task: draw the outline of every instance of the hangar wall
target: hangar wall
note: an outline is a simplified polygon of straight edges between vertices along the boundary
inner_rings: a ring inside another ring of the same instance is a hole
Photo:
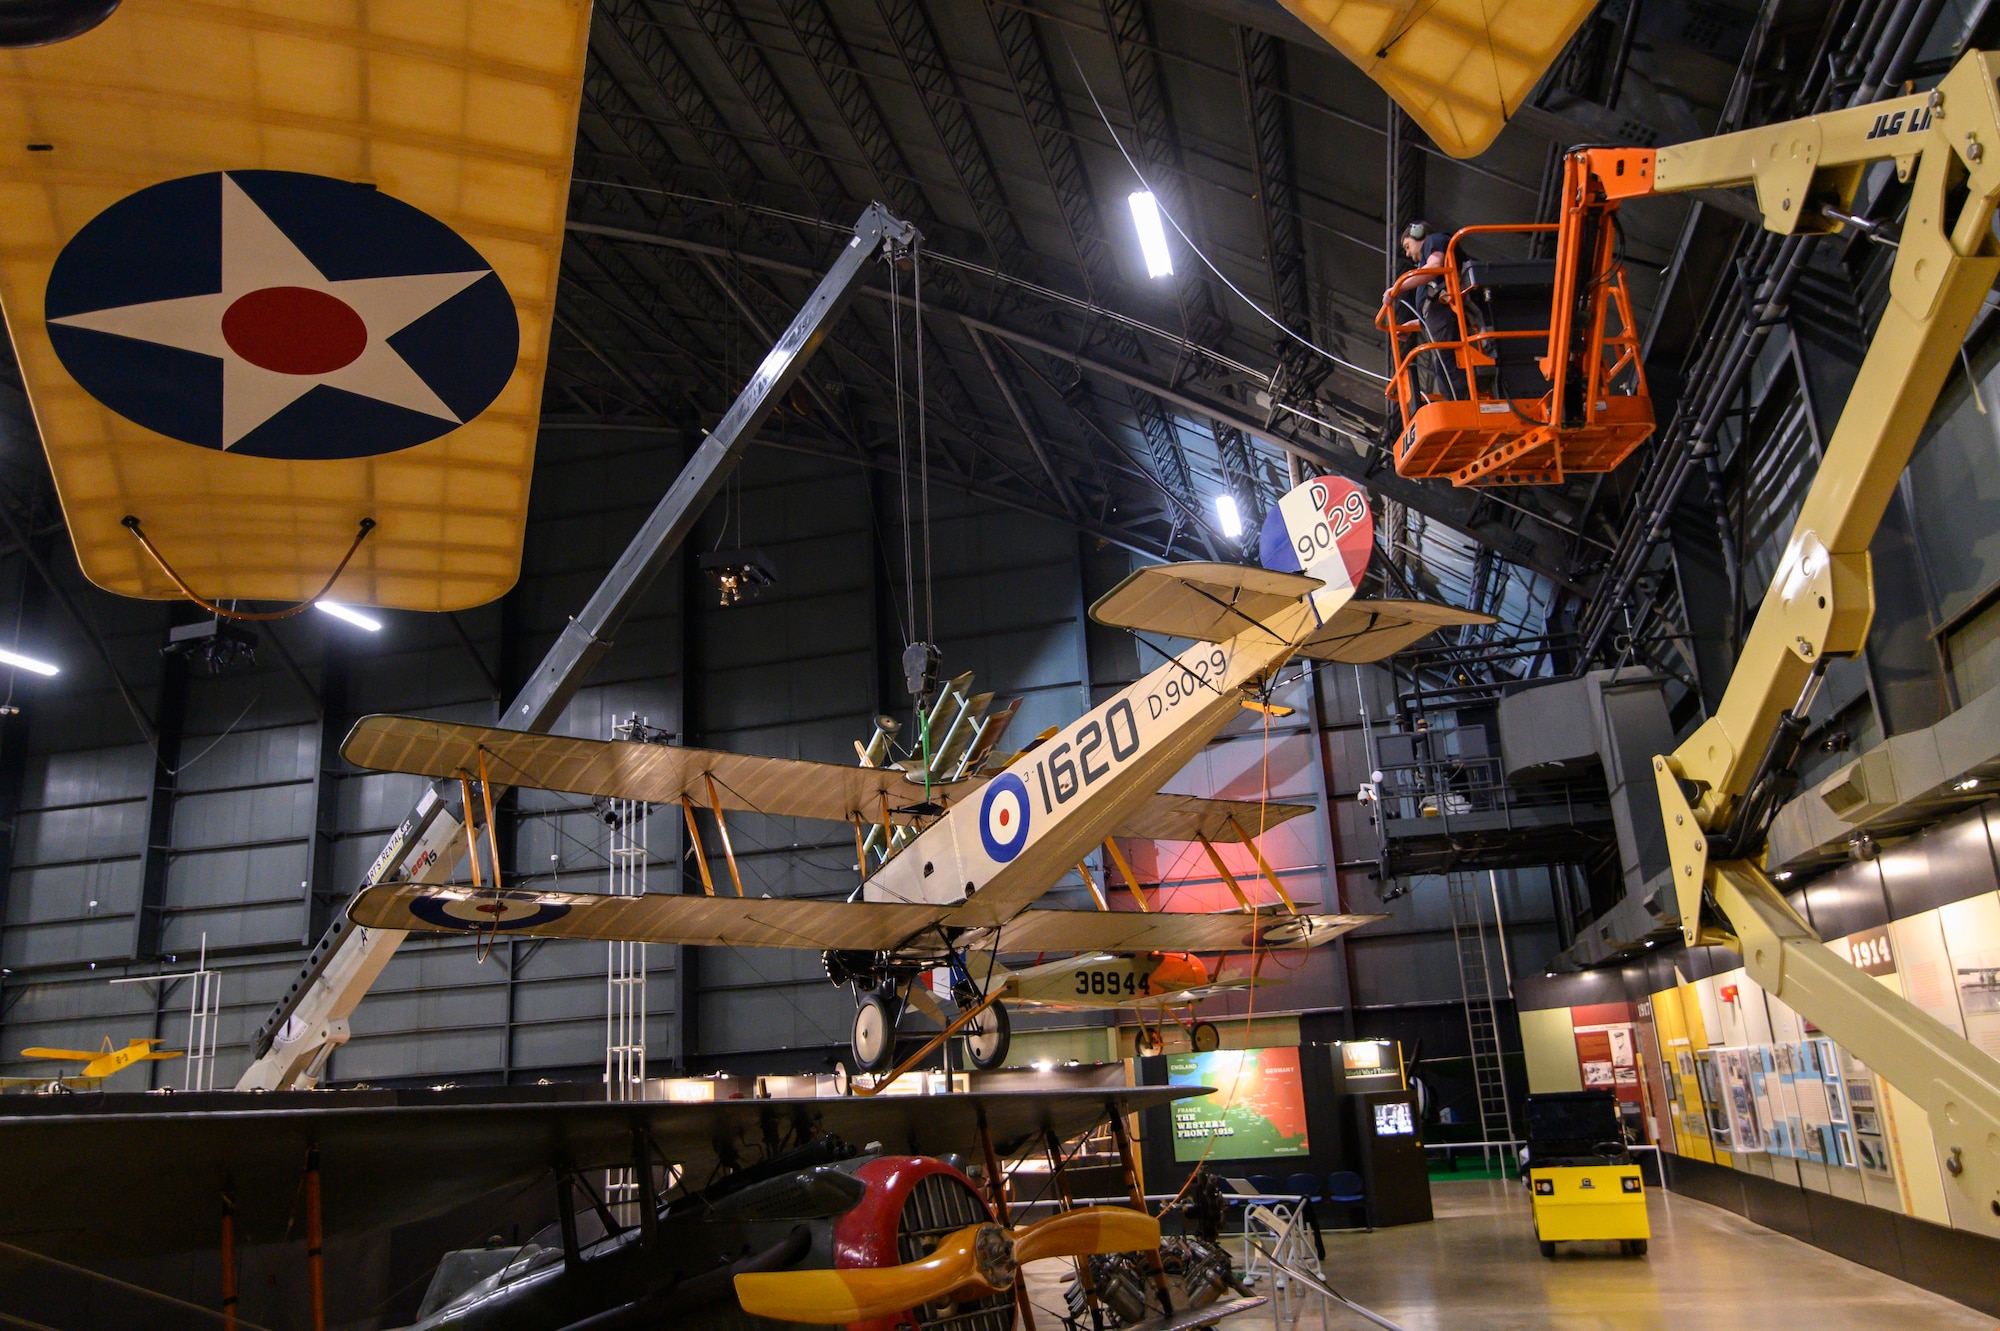
[[[0,719],[0,801],[15,811],[0,933],[0,1067],[19,1074],[18,1049],[159,1034],[174,1048],[186,1037],[186,984],[107,984],[110,979],[188,969],[204,931],[223,984],[216,1085],[231,1085],[249,1059],[249,1039],[422,785],[416,778],[354,772],[334,752],[355,716],[389,710],[486,721],[584,600],[678,467],[684,442],[659,430],[544,429],[521,583],[499,603],[449,618],[391,614],[377,637],[313,613],[266,628],[255,668],[192,674],[159,655],[168,625],[196,618],[190,607],[120,601],[83,584],[58,531],[43,536],[41,553],[93,624],[138,704],[162,721],[157,761],[87,637],[32,575],[0,591],[0,611],[66,666],[62,677],[16,683],[21,714]],[[725,609],[684,558],[660,578],[561,723],[565,733],[599,735],[633,712],[691,744],[845,762],[877,713],[906,709],[898,665],[906,598],[895,477],[775,448],[758,448],[706,518],[689,548],[757,546],[777,565],[778,583],[756,600]],[[1457,966],[1441,882],[1426,882],[1384,907],[1358,864],[1371,844],[1351,796],[1369,767],[1358,730],[1359,688],[1383,716],[1386,681],[1374,672],[1327,666],[1316,685],[1294,678],[1280,698],[1300,711],[1269,726],[1270,793],[1335,810],[1273,831],[1269,855],[1299,897],[1391,915],[1341,947],[1314,952],[1290,985],[1258,994],[1259,1012],[1354,1008],[1367,1031],[1370,1011],[1418,1003],[1436,1009],[1438,1040],[1462,1039]],[[936,630],[947,670],[1024,701],[1012,743],[1079,713],[1159,662],[1158,647],[1086,622],[1085,607],[1132,568],[1132,557],[1052,523],[941,489],[932,495]],[[605,947],[597,943],[508,939],[482,962],[469,941],[412,937],[396,954],[328,1068],[336,1082],[467,1082],[595,1075],[603,1064]],[[818,1066],[847,1040],[848,1006],[809,953],[651,948],[647,1034],[656,1068]],[[584,800],[514,791],[500,820],[512,880],[601,888],[606,829]],[[737,817],[730,824],[747,891],[842,896],[852,887],[852,837],[796,820]],[[1262,721],[1247,712],[1171,788],[1249,798],[1262,788],[1267,746]],[[1556,945],[1546,887],[1537,871],[1501,875],[1515,971],[1537,970]],[[1180,909],[1227,904],[1196,848],[1134,848],[1143,876],[1165,873]],[[651,822],[650,890],[681,891],[683,827],[657,810]],[[176,1064],[150,1064],[154,1085],[179,1085]]]

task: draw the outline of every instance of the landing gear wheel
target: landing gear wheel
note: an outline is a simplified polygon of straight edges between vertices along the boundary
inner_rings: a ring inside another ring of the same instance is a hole
[[[1191,1037],[1192,1047],[1198,1052],[1209,1052],[1217,1050],[1220,1045],[1220,1034],[1217,1026],[1207,1022],[1199,1022],[1192,1028]]]
[[[1648,1239],[1623,1240],[1621,1246],[1628,1255],[1642,1257],[1647,1254],[1648,1246]]]
[[[896,1045],[896,1015],[890,1000],[877,990],[861,995],[855,1014],[851,1039],[851,1049],[858,1067],[872,1074],[886,1070],[893,1061]]]
[[[1539,1248],[1542,1256],[1546,1259],[1554,1259],[1556,1252],[1556,1247],[1554,1241],[1539,1241]]]
[[[1003,1003],[995,1002],[964,1027],[966,1049],[973,1066],[980,1071],[992,1071],[1002,1066],[1008,1053],[1011,1037],[1011,1025],[1007,1010]]]
[[[1138,1057],[1149,1057],[1158,1056],[1164,1052],[1164,1035],[1158,1030],[1147,1030],[1142,1027],[1135,1039],[1135,1051]]]

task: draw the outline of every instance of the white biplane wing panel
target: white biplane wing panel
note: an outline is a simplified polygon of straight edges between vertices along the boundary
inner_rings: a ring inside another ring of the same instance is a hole
[[[1168,841],[1192,841],[1202,835],[1212,842],[1241,842],[1246,836],[1253,838],[1287,820],[1312,812],[1312,806],[1290,803],[1223,800],[1163,793],[1154,795],[1119,822],[1112,834],[1119,837]]]
[[[504,889],[498,892],[439,884],[405,884],[365,889],[349,908],[349,916],[363,926],[414,931],[509,934],[668,944],[878,951],[898,948],[943,917],[948,908],[928,905],[791,898],[746,898],[659,894],[627,897],[604,894]]]
[[[1495,617],[1440,604],[1419,601],[1352,599],[1336,615],[1298,649],[1300,655],[1330,662],[1366,664],[1384,660],[1444,627],[1494,624]]]
[[[1203,641],[1223,641],[1261,623],[1325,584],[1316,578],[1235,564],[1187,562],[1141,568],[1092,605],[1089,616],[1099,624]]]
[[[1250,950],[1254,942],[1259,949],[1296,949],[1321,945],[1385,916],[1328,914],[1314,915],[1167,912],[1042,910],[1026,910],[998,928],[998,953],[1007,954],[1098,951],[1127,954],[1151,952],[1234,952]],[[990,931],[977,938],[960,940],[971,950],[984,950],[994,946]]]
[[[895,768],[874,768],[625,741],[608,741],[524,732],[405,716],[371,715],[358,721],[341,748],[344,758],[360,767],[440,778],[478,777],[481,755],[494,784],[671,804],[686,796],[705,808],[711,800],[707,778],[713,778],[715,799],[726,810],[844,822],[855,816],[874,824],[886,817],[899,825],[915,821],[904,809],[923,800],[924,788]],[[933,800],[947,804],[975,787],[971,782],[931,787]]]
[[[1323,584],[1316,578],[1237,565],[1182,563],[1148,567],[1135,572],[1091,607],[1091,618],[1104,625],[1201,641],[1223,641],[1259,624]],[[1492,617],[1444,605],[1418,601],[1353,599],[1341,607],[1316,635],[1299,648],[1300,654],[1322,660],[1362,664],[1383,660],[1445,626],[1493,624]]]

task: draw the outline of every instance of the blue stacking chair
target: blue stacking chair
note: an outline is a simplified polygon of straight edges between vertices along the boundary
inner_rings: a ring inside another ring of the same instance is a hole
[[[1258,1192],[1267,1196],[1279,1195],[1284,1191],[1280,1186],[1278,1179],[1274,1176],[1258,1174],[1248,1176],[1250,1184],[1256,1188]]]
[[[1301,1197],[1309,1201],[1318,1199],[1321,1193],[1320,1181],[1317,1174],[1302,1172],[1288,1175],[1281,1190],[1283,1194]]]
[[[1359,1174],[1351,1171],[1339,1171],[1328,1174],[1325,1199],[1329,1203],[1346,1208],[1351,1222],[1357,1208],[1362,1210],[1364,1225],[1366,1218],[1365,1212],[1366,1198],[1363,1180]]]

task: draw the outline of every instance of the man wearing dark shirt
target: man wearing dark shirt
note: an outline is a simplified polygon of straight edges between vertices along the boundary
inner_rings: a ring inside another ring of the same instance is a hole
[[[1420,220],[1410,223],[1401,240],[1401,248],[1417,272],[1436,270],[1437,279],[1405,287],[1395,300],[1402,311],[1414,313],[1424,327],[1424,341],[1450,343],[1461,339],[1457,318],[1445,300],[1443,277],[1451,235]],[[1451,351],[1436,349],[1424,352],[1415,359],[1419,386],[1426,399],[1463,397],[1463,376]],[[1408,274],[1397,282],[1400,287],[1411,278]]]

